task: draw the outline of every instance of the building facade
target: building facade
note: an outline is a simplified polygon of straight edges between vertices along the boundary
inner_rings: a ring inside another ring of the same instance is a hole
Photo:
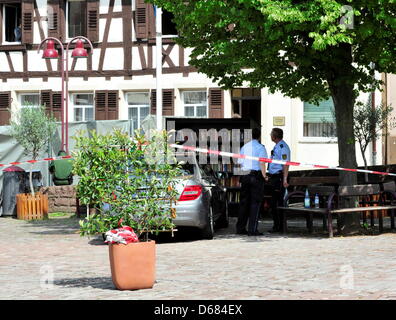
[[[42,52],[37,52],[40,42],[48,36],[60,39],[65,45],[75,36],[85,36],[91,40],[94,48],[87,59],[72,59],[69,51],[69,93],[67,97],[69,104],[68,121],[122,120],[131,119],[135,129],[139,127],[143,119],[149,114],[155,114],[155,18],[153,6],[141,0],[0,0],[0,125],[8,125],[11,115],[7,108],[14,110],[22,107],[42,104],[59,119],[61,107],[61,60],[42,60]],[[292,160],[320,164],[338,165],[338,152],[334,129],[331,100],[325,101],[318,107],[296,99],[290,99],[280,94],[269,94],[267,89],[237,88],[225,91],[188,63],[191,50],[178,46],[172,38],[176,33],[171,14],[165,11],[163,17],[163,46],[162,50],[163,94],[163,116],[211,118],[248,118],[262,129],[262,141],[270,152],[273,146],[269,136],[272,127],[281,127],[292,150]],[[369,163],[382,164],[382,152],[378,152]],[[363,164],[361,157],[357,152],[359,166]],[[376,93],[376,101],[381,101],[381,95]],[[361,99],[366,100],[369,95],[362,95]]]

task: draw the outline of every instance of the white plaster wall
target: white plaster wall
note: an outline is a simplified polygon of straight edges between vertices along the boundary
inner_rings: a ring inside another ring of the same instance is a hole
[[[103,67],[103,70],[119,70],[123,69],[124,65],[123,64],[123,57],[124,53],[123,52],[123,48],[107,48],[106,50]]]
[[[29,71],[38,71],[47,70],[46,68],[46,64],[45,59],[42,58],[42,56],[43,52],[41,50],[38,54],[36,50],[29,50],[28,53],[28,59]]]
[[[106,22],[107,19],[105,18],[100,18],[99,21],[99,41],[101,42],[103,41],[105,28]],[[107,13],[107,8],[105,12],[102,13]],[[102,7],[101,8],[102,10]]]
[[[108,42],[122,42],[123,40],[123,31],[122,18],[112,18],[110,25]],[[103,36],[102,38],[99,39],[103,39]]]
[[[108,13],[109,3],[111,1],[107,0],[100,0],[100,4],[99,13],[102,14]]]
[[[0,52],[0,71],[3,72],[7,72],[11,71],[9,67],[9,66],[6,55],[4,52]]]
[[[135,46],[133,47],[132,48],[132,69],[135,70],[142,70],[142,66],[141,62],[138,48]],[[144,55],[146,60],[146,64],[148,64],[147,53],[147,47],[144,46],[143,49]]]
[[[10,52],[10,57],[12,61],[15,72],[23,72],[23,57],[22,52]]]
[[[114,12],[117,12],[122,11],[122,4],[121,0],[115,0],[114,5]]]

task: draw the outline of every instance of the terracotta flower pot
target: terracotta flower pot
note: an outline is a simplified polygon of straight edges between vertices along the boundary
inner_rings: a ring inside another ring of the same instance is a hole
[[[155,241],[151,241],[147,242],[143,242],[131,243],[126,245],[122,244],[109,244],[109,254],[112,277],[113,282],[117,289],[122,290],[131,290],[151,288],[153,287],[155,280],[155,266],[156,260]]]

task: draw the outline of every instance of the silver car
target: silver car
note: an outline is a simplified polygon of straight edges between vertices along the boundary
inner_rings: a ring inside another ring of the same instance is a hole
[[[212,239],[214,235],[214,227],[227,227],[229,223],[225,189],[221,186],[215,174],[209,165],[199,166],[194,156],[190,157],[188,164],[182,164],[183,172],[183,176],[178,181],[176,189],[179,191],[179,198],[176,207],[176,217],[172,222],[178,227],[194,227],[199,229],[202,237],[206,239]]]
[[[181,163],[182,167],[182,175],[177,178],[177,182],[175,187],[178,192],[178,200],[175,207],[176,211],[176,217],[172,222],[178,227],[194,227],[199,229],[202,238],[207,239],[213,239],[215,226],[218,228],[228,227],[229,221],[226,199],[226,190],[219,184],[219,180],[209,165],[200,166],[197,162],[195,156],[190,156],[188,163]],[[111,207],[108,203],[102,203],[102,211],[113,214]]]

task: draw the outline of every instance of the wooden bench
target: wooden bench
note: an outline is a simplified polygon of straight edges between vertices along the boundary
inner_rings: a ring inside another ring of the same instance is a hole
[[[294,189],[296,189],[296,187],[306,186],[319,185],[317,184],[324,185],[338,185],[339,180],[338,176],[307,176],[303,177],[289,177],[289,185],[295,187]]]
[[[388,190],[381,191],[379,185],[355,185],[353,186],[340,186],[337,192],[334,191],[334,187],[318,186],[307,187],[311,197],[311,204],[313,196],[317,193],[321,201],[320,208],[305,208],[302,204],[306,193],[299,191],[292,192],[285,198],[285,203],[290,202],[289,206],[278,207],[283,223],[283,232],[287,232],[287,216],[293,214],[302,214],[306,216],[307,220],[307,227],[311,233],[313,230],[313,216],[320,216],[324,219],[327,219],[327,226],[329,237],[333,237],[333,216],[337,215],[337,223],[339,227],[340,216],[345,214],[375,211],[379,211],[379,229],[381,233],[383,229],[382,209],[383,211],[391,210],[391,228],[394,229],[394,220],[396,205],[396,193]],[[341,208],[339,205],[342,199],[363,196],[371,196],[373,195],[379,195],[378,200],[369,202],[369,206],[365,206],[349,208]],[[294,201],[299,198],[301,201]]]

